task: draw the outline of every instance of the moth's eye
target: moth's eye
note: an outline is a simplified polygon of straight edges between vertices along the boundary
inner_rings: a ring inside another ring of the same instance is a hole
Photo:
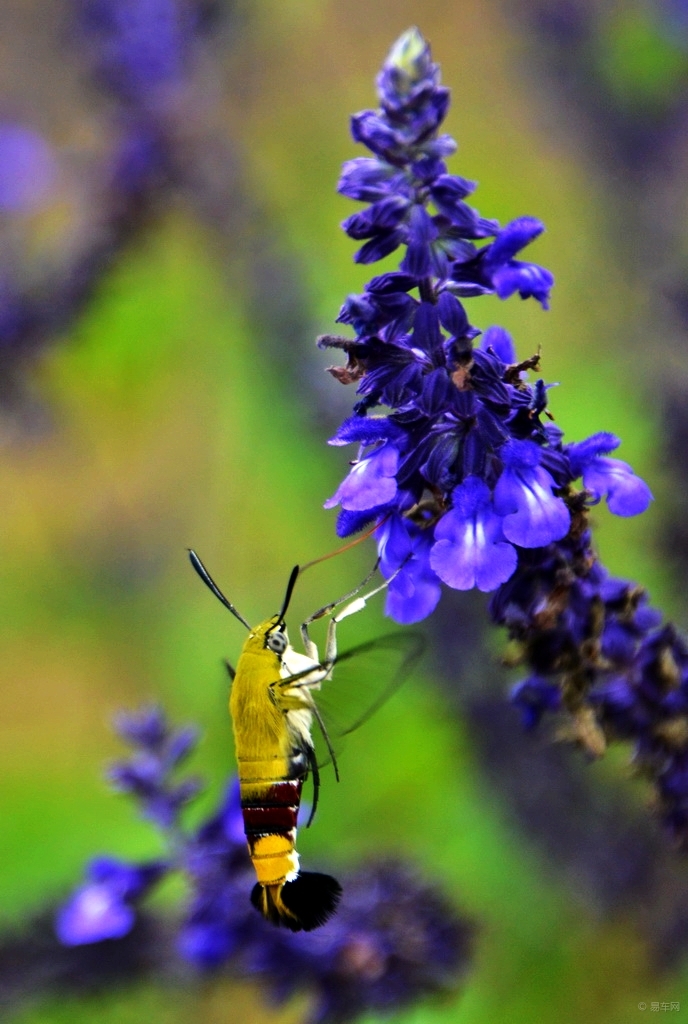
[[[277,631],[273,631],[268,635],[266,643],[267,647],[276,654],[281,655],[286,651],[288,644],[287,638],[285,634]]]

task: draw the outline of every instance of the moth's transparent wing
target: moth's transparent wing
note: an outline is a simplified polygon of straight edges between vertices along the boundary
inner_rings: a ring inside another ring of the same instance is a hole
[[[340,740],[367,722],[403,684],[420,660],[426,648],[425,637],[416,630],[388,634],[361,644],[343,653],[336,659],[331,678],[323,683],[321,690],[313,693],[332,740]]]
[[[319,770],[332,762],[338,779],[337,760],[344,738],[365,723],[398,690],[423,655],[426,645],[424,636],[415,630],[388,634],[361,644],[340,654],[332,667],[331,678],[323,680],[317,689],[311,686],[315,669],[308,669],[280,680],[279,686],[288,689],[302,687],[309,689],[315,706],[314,710],[313,735],[315,753],[310,765],[314,784],[313,805],[308,825],[313,819],[317,804],[320,778]],[[320,669],[325,672],[327,666],[321,664]]]

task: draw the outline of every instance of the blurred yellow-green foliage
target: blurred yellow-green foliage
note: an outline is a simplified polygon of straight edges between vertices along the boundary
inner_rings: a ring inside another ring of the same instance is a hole
[[[175,719],[198,721],[205,733],[196,764],[214,783],[197,813],[210,804],[233,765],[222,657],[237,658],[242,630],[202,587],[189,568],[185,549],[193,544],[245,617],[259,620],[276,607],[291,566],[333,548],[333,515],[320,508],[342,475],[345,455],[330,448],[295,381],[311,337],[289,352],[257,330],[246,298],[247,258],[241,236],[220,238],[179,195],[137,239],[102,280],[85,313],[35,361],[30,385],[49,422],[35,435],[7,428],[2,450],[0,767],[2,920],[7,927],[67,893],[92,853],[155,855],[158,839],[102,781],[102,765],[119,750],[107,724],[116,708],[159,699]],[[410,24],[420,25],[454,97],[447,128],[460,142],[450,169],[479,181],[476,206],[503,221],[526,212],[544,220],[548,230],[532,255],[557,276],[551,313],[520,301],[472,300],[468,316],[482,327],[497,321],[511,329],[523,357],[542,347],[544,376],[562,384],[550,397],[557,420],[573,440],[604,428],[624,437],[621,453],[647,479],[660,500],[640,521],[612,521],[599,512],[599,544],[610,569],[648,584],[658,604],[679,606],[653,541],[667,484],[660,467],[657,405],[631,342],[649,301],[619,255],[610,182],[601,177],[528,62],[528,42],[507,3],[476,1],[254,0],[241,6],[230,47],[215,53],[220,112],[257,217],[252,232],[266,230],[300,282],[316,332],[331,330],[342,300],[370,275],[351,261],[353,245],[337,227],[352,207],[334,191],[340,163],[356,152],[347,132],[349,113],[374,104],[373,78],[390,44]],[[516,828],[476,765],[470,733],[450,716],[426,672],[349,743],[339,788],[327,781],[317,826],[300,841],[303,858],[340,867],[382,850],[413,858],[480,924],[476,964],[457,1000],[420,1006],[399,1016],[405,1022],[627,1024],[643,1000],[688,1000],[685,975],[655,976],[630,912],[605,919]],[[15,1018],[23,1024],[88,1021],[139,1022],[298,1021],[304,1000],[272,1012],[251,986],[221,984],[172,993],[139,988],[96,999],[40,1002]],[[354,584],[370,564],[371,551],[360,549],[311,571],[296,591],[293,622]],[[377,609],[340,630],[349,642],[385,628]],[[605,769],[589,769],[604,786]]]

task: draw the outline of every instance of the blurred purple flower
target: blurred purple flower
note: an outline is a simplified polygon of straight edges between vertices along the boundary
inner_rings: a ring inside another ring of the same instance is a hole
[[[56,182],[58,170],[56,157],[50,144],[34,129],[15,123],[5,122],[0,124],[0,212],[11,213],[25,213],[35,209],[45,202]]]
[[[130,931],[135,921],[135,902],[144,897],[169,868],[163,861],[135,866],[107,857],[93,859],[87,868],[88,882],[77,890],[66,904],[60,909],[56,921],[56,934],[64,945],[82,945],[122,937]]]
[[[89,46],[89,54],[97,77],[124,102],[145,107],[155,102],[160,96],[180,82],[184,74],[194,27],[193,7],[182,0],[75,0],[78,20]]]
[[[134,865],[110,857],[95,858],[87,868],[87,882],[78,888],[57,914],[55,929],[61,943],[69,947],[119,939],[130,933],[135,923],[137,905],[168,871],[182,872],[189,895],[178,929],[176,945],[182,958],[205,973],[230,965],[238,973],[258,976],[278,1004],[303,987],[316,995],[312,1022],[341,1022],[353,1019],[368,1009],[390,1009],[403,1006],[425,994],[450,989],[470,965],[473,928],[449,905],[439,891],[401,864],[376,864],[348,876],[341,912],[324,927],[306,937],[269,925],[252,907],[249,897],[255,878],[246,843],[238,781],[230,781],[216,810],[192,831],[158,817],[155,822],[167,840],[169,855],[158,861]],[[172,729],[159,708],[152,706],[118,716],[118,731],[139,750],[162,758],[174,745],[175,738],[192,736],[193,729]],[[145,804],[147,799],[132,788],[131,795]]]

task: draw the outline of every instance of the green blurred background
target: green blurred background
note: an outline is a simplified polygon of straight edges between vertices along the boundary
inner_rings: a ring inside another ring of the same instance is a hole
[[[449,169],[480,182],[474,205],[500,221],[531,213],[548,226],[531,257],[553,270],[557,281],[549,314],[529,301],[470,300],[468,317],[482,328],[499,321],[512,331],[523,358],[542,347],[543,376],[562,385],[549,396],[558,422],[572,440],[604,428],[624,438],[620,455],[648,480],[658,500],[640,521],[619,521],[598,512],[599,544],[608,567],[648,585],[657,604],[682,619],[686,601],[656,542],[674,485],[662,462],[661,339],[654,343],[652,280],[636,253],[652,247],[629,216],[635,192],[620,172],[601,167],[574,112],[565,110],[538,58],[542,46],[524,22],[522,5],[481,1],[249,0],[233,7],[231,28],[215,47],[205,81],[212,84],[212,123],[231,141],[240,220],[217,227],[182,190],[170,198],[105,275],[84,314],[27,368],[27,390],[42,425],[33,431],[9,411],[2,430],[0,766],[2,925],[9,929],[70,890],[90,854],[156,855],[159,840],[103,782],[102,764],[120,753],[108,724],[114,710],[159,699],[175,720],[198,722],[205,733],[195,764],[213,783],[191,818],[209,809],[233,763],[222,657],[236,660],[243,632],[193,576],[184,549],[193,545],[244,616],[255,621],[276,610],[290,568],[334,547],[334,515],[320,508],[345,471],[346,452],[327,448],[328,404],[345,410],[350,394],[318,370],[312,350],[314,335],[330,330],[345,294],[361,289],[370,272],[352,264],[353,243],[337,227],[354,206],[334,193],[340,163],[358,152],[348,136],[349,113],[375,104],[373,77],[396,35],[415,23],[429,40],[454,98],[447,128],[460,142]],[[340,785],[326,781],[317,826],[299,837],[303,859],[340,868],[386,851],[412,859],[479,923],[475,965],[457,999],[423,1004],[398,1016],[407,1022],[619,1022],[635,1021],[641,1001],[679,1001],[688,1012],[688,973],[657,972],[634,904],[606,914],[520,830],[476,759],[471,730],[447,712],[443,693],[426,669],[347,746]],[[133,1022],[299,1021],[304,1000],[270,1011],[254,986],[217,982],[172,992],[138,988],[91,1000],[40,1000],[11,1019],[24,1024],[68,1021]],[[624,102],[648,104],[659,88],[674,88],[684,65],[667,77],[665,51],[654,57],[624,23],[598,64]],[[255,255],[262,245],[292,276],[311,334],[295,338],[257,316]],[[293,601],[292,624],[357,582],[372,562],[370,542],[304,576]],[[75,211],[64,203],[24,226],[41,253],[58,251]],[[98,100],[61,111],[59,144],[91,146]],[[386,629],[379,606],[340,627],[343,646]],[[669,190],[676,166],[660,182],[679,237],[685,224],[685,194]],[[587,769],[597,787],[624,773],[623,757]],[[679,347],[673,346],[672,374],[686,374]],[[629,805],[642,803],[643,793],[628,783]]]

